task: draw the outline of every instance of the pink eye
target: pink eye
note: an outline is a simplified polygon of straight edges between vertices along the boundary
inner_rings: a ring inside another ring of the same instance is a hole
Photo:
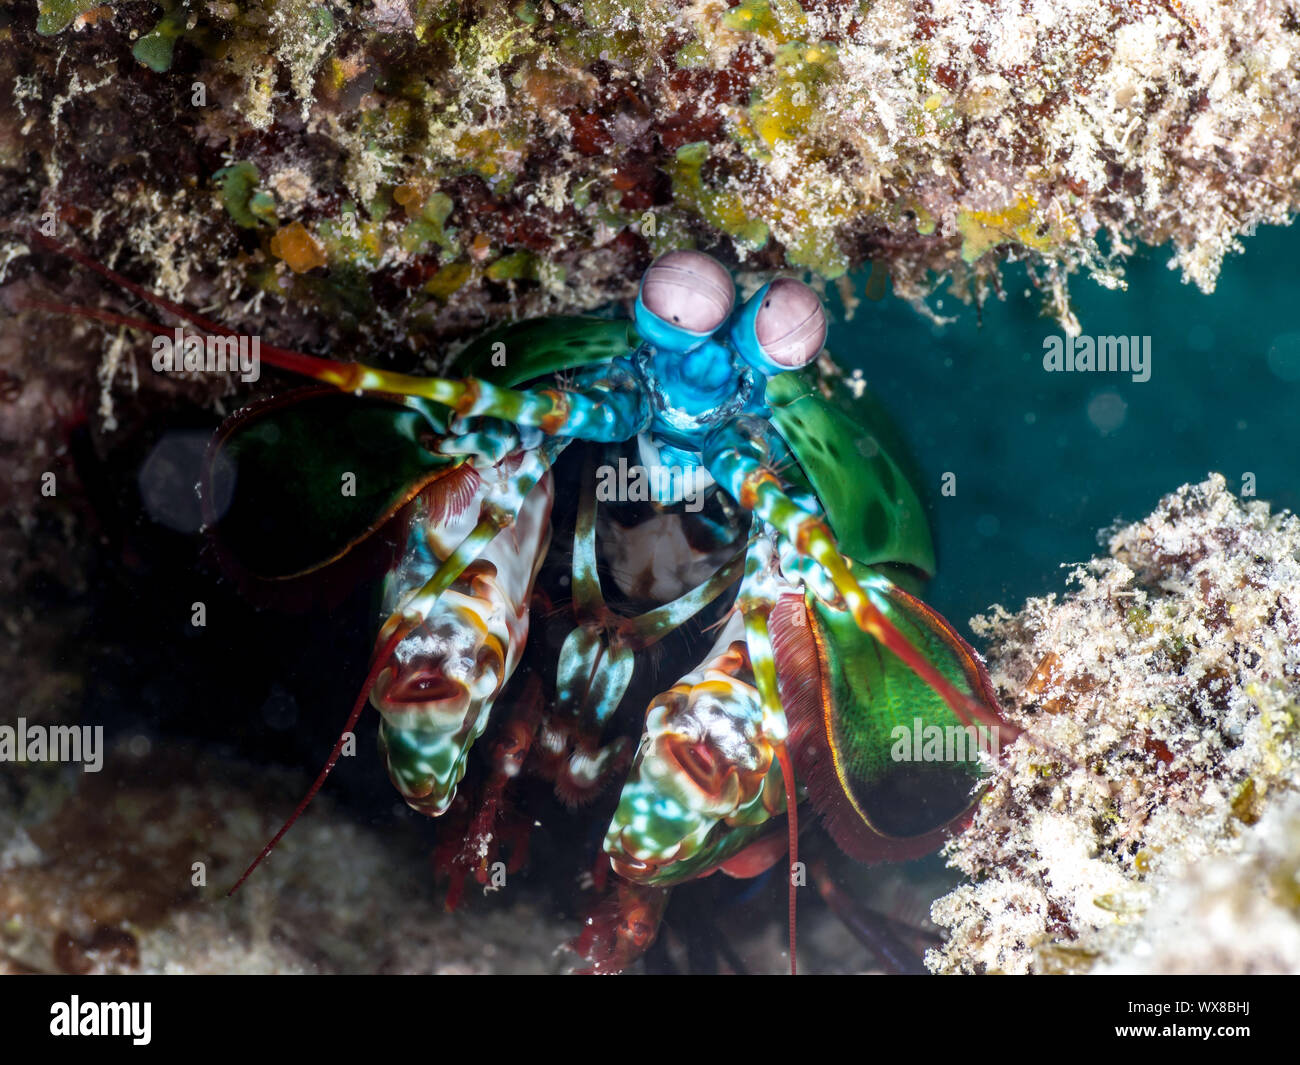
[[[824,346],[827,334],[827,322],[820,299],[810,287],[794,279],[780,278],[770,284],[755,318],[754,334],[763,352],[772,362],[788,369],[795,369],[806,365],[815,359]]]
[[[708,255],[694,251],[674,251],[661,256],[647,270],[642,281],[641,300],[646,309],[659,319],[679,329],[696,334],[711,333],[723,324],[731,313],[734,291],[730,275],[724,267]]]

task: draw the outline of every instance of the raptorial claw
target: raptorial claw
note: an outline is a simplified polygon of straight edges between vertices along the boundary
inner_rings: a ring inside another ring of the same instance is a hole
[[[493,703],[516,668],[527,637],[532,586],[550,538],[549,517],[553,491],[549,475],[527,486],[511,525],[499,532],[444,590],[428,594],[461,547],[452,548],[461,533],[453,524],[413,522],[401,564],[394,571],[387,588],[385,605],[391,619],[417,612],[418,622],[408,627],[377,679],[370,699],[382,715],[380,745],[391,779],[411,807],[432,817],[445,813],[463,776],[470,748],[486,728]]]
[[[722,865],[754,840],[755,834],[786,807],[784,789],[775,749],[784,738],[784,730],[773,736],[753,676],[740,616],[735,614],[702,664],[651,703],[640,748],[603,844],[616,874],[639,883],[664,884],[690,879]]]

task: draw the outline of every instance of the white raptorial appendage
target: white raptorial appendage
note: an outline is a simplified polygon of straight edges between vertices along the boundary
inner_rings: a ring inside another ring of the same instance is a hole
[[[399,610],[457,548],[489,507],[517,508],[517,516],[424,612],[421,622],[395,648],[390,666],[379,674],[370,699],[385,719],[380,734],[393,781],[413,808],[434,817],[444,812],[454,798],[471,746],[486,729],[494,701],[515,670],[527,639],[532,586],[549,545],[553,484],[548,473],[523,497],[518,470],[502,472],[500,465],[486,471],[471,505],[448,520],[435,520],[428,502],[412,523],[403,557],[390,575],[384,602],[386,616]]]

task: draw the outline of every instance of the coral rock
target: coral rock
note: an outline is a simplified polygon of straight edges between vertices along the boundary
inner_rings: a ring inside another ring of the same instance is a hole
[[[1028,732],[1007,750],[970,829],[949,844],[949,861],[972,879],[933,904],[932,919],[948,930],[947,943],[927,956],[931,968],[939,972],[1186,971],[1293,971],[1300,967],[1300,909],[1296,875],[1300,865],[1300,714],[1300,519],[1259,502],[1238,503],[1216,476],[1166,497],[1154,514],[1113,534],[1108,555],[1074,571],[1076,590],[1063,599],[1032,599],[1014,616],[1000,609],[973,624],[991,644],[991,671],[1009,717]]]

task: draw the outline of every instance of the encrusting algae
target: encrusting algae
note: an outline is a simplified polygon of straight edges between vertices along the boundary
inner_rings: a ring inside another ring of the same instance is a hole
[[[1278,0],[1243,7],[1228,0],[1172,0],[1104,5],[1088,0],[753,0],[424,2],[388,0],[358,7],[293,0],[162,5],[41,0],[36,9],[0,14],[0,164],[13,188],[5,213],[21,227],[54,217],[65,239],[142,259],[174,298],[196,274],[221,271],[223,289],[271,293],[326,315],[335,331],[442,337],[498,317],[574,311],[628,296],[649,258],[667,249],[699,244],[748,269],[796,268],[831,279],[870,261],[917,305],[946,278],[964,299],[994,292],[1001,259],[1027,259],[1055,317],[1073,330],[1066,279],[1082,268],[1107,285],[1122,285],[1122,261],[1137,243],[1168,244],[1185,278],[1211,291],[1223,257],[1260,223],[1283,224],[1300,203],[1300,26],[1293,6]]]
[[[1028,732],[1007,750],[970,828],[948,845],[949,862],[972,879],[933,904],[932,919],[947,930],[947,941],[926,958],[934,972],[1255,972],[1300,970],[1300,529],[1300,518],[1258,502],[1239,503],[1218,475],[1167,496],[1153,514],[1110,537],[1109,554],[1073,571],[1076,590],[1064,598],[1032,599],[1014,616],[1000,609],[972,625],[990,649],[990,670],[1009,718]]]

